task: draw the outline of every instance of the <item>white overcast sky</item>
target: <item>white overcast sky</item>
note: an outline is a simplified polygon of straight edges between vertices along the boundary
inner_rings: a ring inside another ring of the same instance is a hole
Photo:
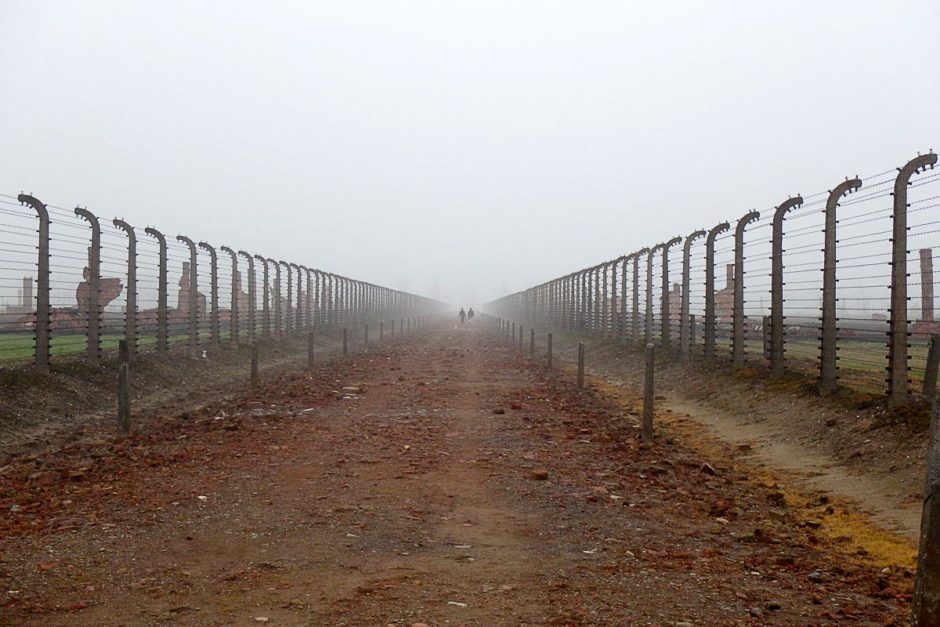
[[[0,0],[0,193],[31,192],[49,204],[86,206],[100,215],[233,246],[467,305],[481,301],[783,200],[791,194],[824,191],[847,175],[880,173],[940,144],[940,6],[938,0],[773,2],[491,1],[181,2]]]

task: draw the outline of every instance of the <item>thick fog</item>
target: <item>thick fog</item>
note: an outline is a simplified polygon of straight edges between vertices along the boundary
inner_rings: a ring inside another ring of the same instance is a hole
[[[940,137],[940,2],[716,2],[379,1],[371,2],[51,2],[0,0],[0,194],[28,192],[59,207],[86,206],[103,218],[122,217],[132,224],[240,248],[469,306],[680,234],[779,203],[791,194],[826,191],[847,175],[882,173],[937,145]]]

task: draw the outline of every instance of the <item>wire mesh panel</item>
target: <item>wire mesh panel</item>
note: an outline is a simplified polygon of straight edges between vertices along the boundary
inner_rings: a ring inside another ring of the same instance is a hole
[[[940,243],[940,220],[937,209],[940,205],[940,170],[929,170],[912,178],[908,191],[908,207],[907,216],[908,238],[907,244],[908,256],[907,260],[909,309],[908,314],[910,337],[909,361],[910,375],[915,391],[919,391],[922,386],[928,346],[932,334],[940,333],[940,324],[936,319],[935,287],[937,279],[933,270],[934,251]]]
[[[790,211],[784,219],[782,244],[783,316],[784,359],[787,368],[806,373],[814,373],[818,366],[818,341],[821,298],[825,216],[824,211],[828,193],[824,192],[804,199],[803,205]]]
[[[734,261],[734,239],[733,228],[718,236],[715,241],[714,262],[714,270],[715,334],[716,356],[721,359],[731,359],[731,337],[733,317]]]
[[[690,251],[689,274],[689,292],[688,296],[689,308],[689,341],[691,355],[701,355],[703,336],[703,325],[705,310],[705,252],[704,237],[697,239],[692,245]]]
[[[33,358],[35,347],[35,320],[37,304],[37,251],[39,220],[35,211],[30,207],[21,205],[14,195],[0,194],[0,244],[3,250],[3,258],[0,262],[0,338],[0,361],[29,360]]]
[[[746,227],[744,235],[742,284],[743,290],[742,348],[746,361],[752,365],[761,365],[769,356],[765,347],[769,325],[765,324],[765,319],[770,313],[771,279],[771,242],[773,209],[761,211],[759,220],[751,223]]]
[[[887,365],[885,340],[889,331],[891,267],[892,200],[891,195],[896,171],[890,171],[863,178],[861,190],[841,201],[838,211],[837,317],[838,323],[838,357],[840,381],[862,390],[878,393],[884,390],[885,369]]]

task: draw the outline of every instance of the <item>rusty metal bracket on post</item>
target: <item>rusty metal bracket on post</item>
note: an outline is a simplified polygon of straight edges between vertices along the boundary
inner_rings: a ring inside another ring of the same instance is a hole
[[[734,369],[743,367],[745,359],[744,346],[744,330],[745,325],[744,306],[744,238],[746,226],[760,217],[759,211],[751,210],[737,222],[735,233],[734,260],[732,330],[732,361]]]
[[[238,299],[240,288],[240,281],[238,271],[238,253],[229,247],[224,245],[219,248],[230,256],[232,264],[231,268],[230,323],[230,342],[233,347],[237,347],[239,339],[239,330],[240,328]]]
[[[680,312],[679,318],[680,328],[680,357],[687,360],[691,355],[691,349],[690,302],[690,280],[691,248],[695,239],[706,236],[706,230],[697,230],[686,237],[683,247]]]
[[[837,378],[837,347],[836,288],[837,278],[836,274],[837,254],[837,208],[842,197],[859,189],[863,184],[857,177],[851,180],[847,179],[830,191],[825,208],[823,277],[820,338],[819,391],[822,396],[826,396],[835,390]]]
[[[710,229],[706,238],[705,265],[704,331],[704,358],[708,360],[716,359],[716,337],[717,323],[715,311],[715,288],[714,269],[715,241],[719,234],[730,229],[730,223],[723,222]]]
[[[195,349],[198,345],[198,284],[197,261],[197,248],[195,243],[189,238],[179,234],[176,239],[181,242],[185,243],[189,249],[190,253],[189,285],[188,298],[188,319],[189,345],[191,349]]]
[[[51,320],[50,289],[50,258],[49,247],[50,234],[48,210],[43,202],[28,194],[19,194],[17,198],[20,203],[30,206],[37,214],[39,221],[38,240],[36,315],[34,329],[35,334],[34,343],[34,368],[41,373],[48,373],[49,367],[51,332],[50,326]]]
[[[771,287],[770,346],[770,373],[772,377],[778,377],[783,375],[784,367],[784,349],[783,310],[784,306],[783,289],[783,222],[786,214],[791,210],[803,204],[803,198],[798,195],[786,200],[776,208],[772,222]]]
[[[215,248],[205,242],[201,241],[198,245],[209,253],[210,257],[210,304],[212,311],[210,322],[210,326],[211,340],[214,345],[220,345],[220,332],[218,298],[218,273],[217,254]]]
[[[900,407],[906,404],[908,399],[908,348],[907,275],[907,189],[912,176],[928,168],[932,169],[937,162],[937,154],[929,153],[912,159],[900,169],[894,185],[892,252],[890,329],[888,333],[888,405],[893,408]]]
[[[682,237],[675,237],[662,244],[662,284],[661,307],[661,345],[665,352],[670,350],[671,337],[670,316],[670,308],[669,299],[670,293],[668,252],[671,247],[678,244],[682,241]]]
[[[145,233],[158,241],[158,287],[157,312],[156,349],[159,354],[165,354],[168,350],[168,278],[167,255],[167,244],[165,236],[155,228],[145,227]]]
[[[88,275],[86,279],[88,283],[87,318],[87,348],[86,355],[88,363],[96,366],[99,360],[101,311],[100,298],[100,225],[97,217],[85,208],[75,207],[74,213],[88,221],[91,228],[91,240],[88,252]]]
[[[127,288],[125,319],[125,338],[128,363],[132,363],[136,360],[137,337],[137,317],[138,313],[137,296],[137,266],[136,235],[132,226],[126,221],[114,218],[113,225],[126,233],[128,238]]]

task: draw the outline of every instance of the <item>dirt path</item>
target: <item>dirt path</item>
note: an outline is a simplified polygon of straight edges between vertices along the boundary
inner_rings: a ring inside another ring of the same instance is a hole
[[[470,329],[437,329],[380,346],[356,357],[273,379],[260,391],[154,422],[153,428],[126,441],[109,438],[73,446],[53,456],[30,456],[0,469],[0,583],[0,619],[7,624],[282,624],[315,625],[772,624],[904,622],[911,573],[828,543],[816,532],[826,514],[786,504],[786,498],[725,461],[704,459],[665,432],[652,447],[639,444],[636,414],[592,391],[577,392],[566,377],[545,372],[481,328]]]

